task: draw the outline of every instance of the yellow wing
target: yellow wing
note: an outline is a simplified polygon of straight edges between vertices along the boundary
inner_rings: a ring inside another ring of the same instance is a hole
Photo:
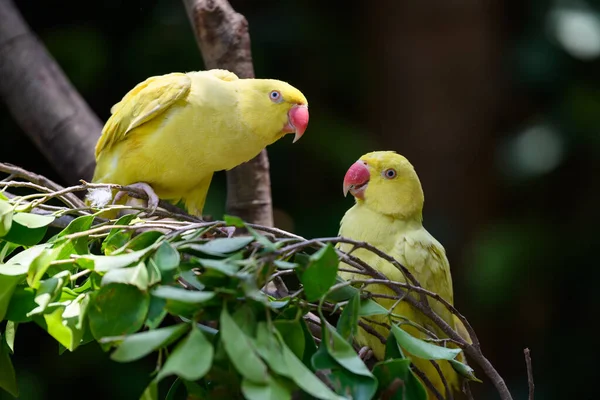
[[[96,147],[95,155],[97,160],[102,151],[110,148],[119,142],[125,139],[127,134],[137,127],[161,115],[178,101],[187,97],[191,87],[191,79],[184,73],[172,73],[166,75],[150,77],[136,86],[124,96],[122,100],[111,108],[112,115],[106,123]]]
[[[230,82],[230,81],[234,81],[239,79],[237,75],[227,70],[221,69],[214,69],[206,71],[205,72],[210,74],[219,79]]]
[[[449,263],[446,256],[444,248],[424,229],[420,230],[402,237],[398,242],[391,254],[397,256],[411,272],[423,287],[428,290],[436,293],[452,304],[453,302],[453,289]],[[430,304],[436,313],[453,327],[453,321],[452,315],[443,305],[436,301],[430,300]]]

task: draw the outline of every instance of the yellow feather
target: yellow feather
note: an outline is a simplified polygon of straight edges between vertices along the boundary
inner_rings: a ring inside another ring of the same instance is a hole
[[[422,224],[423,194],[420,182],[411,164],[403,157],[393,152],[372,152],[359,159],[365,162],[371,175],[362,199],[357,199],[355,205],[347,211],[341,222],[340,236],[370,243],[393,257],[409,269],[424,288],[437,293],[449,302],[453,303],[453,291],[449,265],[443,246],[425,230]],[[391,264],[370,252],[363,249],[358,249],[352,253],[394,281],[406,282],[403,274]],[[403,300],[395,307],[394,312],[433,331],[440,337],[447,337],[430,320]],[[385,348],[378,338],[360,328],[356,339],[361,346],[367,346],[372,349],[376,358],[382,361]],[[444,395],[445,389],[438,373],[430,362],[410,355],[412,363],[423,371],[439,391]],[[458,390],[459,377],[447,361],[438,361],[449,386]],[[443,305],[436,301],[430,301],[434,311],[454,328],[457,320]],[[367,288],[372,292],[394,296],[394,292],[384,285],[372,285]],[[402,328],[414,336],[422,338],[426,337],[422,332],[413,327],[403,325]],[[364,275],[343,272],[339,274],[345,279],[364,279]],[[370,325],[386,338],[390,332],[384,327],[375,324]],[[390,309],[396,301],[391,299],[377,299],[385,308]],[[386,178],[383,172],[392,167],[397,173],[393,179]],[[387,317],[373,315],[371,319],[387,323]],[[340,244],[340,249],[347,251],[351,249],[352,245]],[[460,323],[461,335],[465,328]],[[429,399],[434,397],[429,393]]]
[[[111,108],[112,115],[106,123],[96,147],[96,168],[93,181],[126,185],[138,182],[145,182],[151,186],[160,199],[175,201],[183,200],[189,213],[201,215],[213,173],[222,170],[228,170],[255,157],[263,148],[284,136],[283,127],[288,121],[288,111],[296,104],[307,105],[307,100],[301,92],[285,82],[265,79],[241,79],[225,69],[185,73],[175,73],[152,77],[137,85]],[[272,90],[280,91],[282,101],[274,102],[268,97]]]

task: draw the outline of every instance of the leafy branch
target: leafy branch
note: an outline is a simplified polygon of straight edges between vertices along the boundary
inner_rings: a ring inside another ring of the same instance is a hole
[[[87,182],[66,188],[16,167],[0,164],[0,170],[9,176],[0,183],[0,321],[6,321],[0,341],[0,386],[17,397],[18,391],[11,356],[19,323],[34,322],[56,339],[64,350],[72,351],[94,340],[117,362],[130,362],[156,353],[157,365],[142,398],[158,399],[158,382],[175,375],[171,391],[183,390],[200,398],[217,394],[234,399],[290,398],[295,392],[321,399],[359,398],[426,399],[425,386],[439,399],[443,398],[425,374],[404,357],[402,349],[430,361],[447,387],[438,362],[449,362],[465,380],[465,392],[470,395],[469,380],[478,380],[470,366],[456,358],[461,352],[492,381],[502,399],[512,399],[502,379],[482,353],[477,335],[465,317],[436,293],[426,290],[400,262],[369,244],[338,237],[307,239],[275,228],[249,224],[236,217],[210,222],[159,208],[150,218],[146,209],[112,204],[101,210],[86,206],[74,194],[98,187]],[[405,275],[406,282],[393,282],[352,254],[357,248],[369,251],[396,266]],[[445,336],[393,312],[395,305],[386,309],[375,300],[382,298],[408,302],[431,320]],[[364,357],[369,349],[358,349],[352,342],[359,326],[386,346],[386,360],[377,362]],[[464,324],[469,338],[454,329],[431,308],[430,301],[437,301]],[[126,213],[114,221],[99,217],[105,209],[119,209]],[[370,285],[384,285],[394,290],[395,296],[370,293]],[[365,277],[344,281],[336,275],[343,269]],[[424,334],[419,339],[400,328],[408,324]],[[66,215],[71,218],[66,226],[54,227],[55,222]],[[102,185],[111,189],[130,190],[116,185]],[[386,317],[384,323],[370,318],[378,315]],[[377,326],[384,327],[390,335],[383,336]],[[533,379],[530,373],[528,379],[533,395]],[[230,237],[234,230],[245,233]]]

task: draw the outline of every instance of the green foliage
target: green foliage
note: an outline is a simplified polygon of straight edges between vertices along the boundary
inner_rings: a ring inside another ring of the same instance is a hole
[[[80,215],[59,232],[46,232],[54,217],[21,212],[8,201],[0,200],[0,320],[6,320],[0,331],[0,387],[14,396],[18,395],[16,376],[11,360],[18,324],[33,321],[57,341],[63,350],[73,351],[91,341],[97,341],[115,362],[127,363],[158,354],[157,368],[148,378],[148,387],[138,396],[149,400],[160,399],[159,382],[170,375],[176,378],[165,398],[174,398],[184,391],[192,398],[285,399],[299,390],[306,399],[369,399],[384,393],[395,399],[421,400],[425,392],[398,344],[423,358],[455,360],[455,368],[466,376],[473,373],[467,365],[453,359],[459,350],[445,348],[414,338],[393,324],[388,346],[395,344],[387,361],[377,363],[372,372],[359,357],[351,342],[358,332],[359,317],[389,314],[387,310],[338,278],[338,256],[330,244],[317,249],[296,247],[290,254],[285,246],[293,246],[299,239],[270,239],[235,217],[226,217],[228,225],[246,229],[248,233],[224,238],[216,224],[186,229],[173,229],[169,234],[143,227],[147,221],[130,214],[113,221],[103,222],[92,215]],[[275,273],[297,277],[295,282],[288,282],[291,294],[279,299],[267,288]],[[311,310],[318,311],[322,332],[318,347],[303,317]],[[328,317],[337,318],[337,330],[332,323]],[[397,390],[399,378],[403,383],[401,391]]]

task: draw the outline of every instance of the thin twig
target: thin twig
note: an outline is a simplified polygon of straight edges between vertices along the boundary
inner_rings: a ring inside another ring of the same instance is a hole
[[[358,321],[359,326],[365,330],[365,331],[373,336],[375,336],[381,343],[385,345],[387,341],[387,339],[373,328],[373,327],[361,320]]]
[[[468,400],[474,400],[470,387],[470,385],[469,381],[465,379],[463,382],[463,393],[466,395],[467,399]]]
[[[527,369],[528,381],[529,393],[528,400],[534,400],[534,387],[535,387],[534,383],[532,367],[532,362],[529,348],[525,348],[524,351],[525,358]]]
[[[438,373],[443,384],[445,390],[446,396],[445,400],[454,400],[452,392],[449,387],[448,383],[438,363],[434,360],[430,360],[431,363]]]
[[[444,397],[442,395],[433,384],[425,374],[425,373],[413,364],[411,366],[413,371],[421,380],[425,385],[438,400],[444,400]]]
[[[7,163],[0,163],[0,171],[11,175],[18,178],[25,179],[33,183],[47,188],[53,191],[60,190],[64,188],[53,181],[45,177],[23,169],[17,166]],[[68,195],[64,197],[66,197],[73,205],[78,206],[86,206],[77,196],[73,195]]]

